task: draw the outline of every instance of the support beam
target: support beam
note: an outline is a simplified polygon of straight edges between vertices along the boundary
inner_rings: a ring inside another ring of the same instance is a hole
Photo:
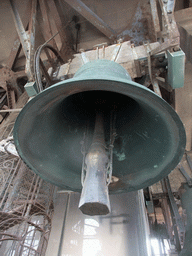
[[[157,34],[161,31],[160,26],[158,14],[157,7],[157,1],[155,0],[150,0],[151,12],[152,16],[152,20],[154,27],[156,37],[157,39]]]
[[[8,59],[6,63],[6,66],[10,68],[11,69],[15,68],[14,67],[14,63],[15,65],[16,60],[19,55],[21,48],[21,44],[18,36],[15,40],[12,48]]]
[[[27,43],[28,41],[28,37],[22,22],[20,16],[13,0],[10,0],[10,3],[13,16],[14,21],[17,31],[18,34],[22,45],[25,56],[28,56],[28,48],[29,48]]]
[[[32,3],[31,10],[31,14],[29,22],[29,27],[27,32],[29,39],[29,48],[28,57],[26,60],[26,73],[31,73],[31,77],[29,77],[29,80],[34,80],[34,63],[35,47],[35,43],[36,25],[37,7],[37,0],[33,0]]]
[[[99,17],[90,9],[80,0],[65,0],[69,5],[84,17],[91,23],[100,31],[110,39],[113,40],[115,39],[117,35],[115,31],[111,28]]]
[[[50,22],[50,17],[49,19],[47,7],[45,0],[39,0],[39,3],[43,19],[44,23],[43,24],[44,28],[42,32],[43,32],[45,40],[46,41],[48,40],[53,36]],[[50,43],[59,53],[59,50],[56,43],[54,37],[50,42]],[[52,57],[54,57],[54,54],[51,54]]]
[[[22,48],[24,52],[26,58],[26,62],[25,67],[26,73],[29,79],[29,80],[33,80],[33,63],[34,55],[35,35],[35,26],[36,20],[37,4],[37,0],[32,1],[31,12],[31,14],[29,22],[29,27],[28,31],[26,31],[21,19],[19,13],[13,0],[10,0],[11,9],[12,11],[13,17],[17,31],[18,35],[20,39],[21,45],[22,43]]]
[[[192,14],[192,8],[188,8],[186,9],[180,10],[176,12],[175,11],[175,16],[179,30],[180,34],[181,42],[181,47],[182,49],[185,53],[188,60],[192,63],[192,24],[191,20]]]
[[[69,49],[68,40],[66,32],[66,28],[63,24],[61,19],[57,10],[56,4],[55,4],[54,0],[50,0],[48,1],[47,2],[48,6],[51,14],[53,18],[59,35],[61,40],[62,44],[60,51],[60,53],[65,62],[66,61],[68,60],[68,56]]]

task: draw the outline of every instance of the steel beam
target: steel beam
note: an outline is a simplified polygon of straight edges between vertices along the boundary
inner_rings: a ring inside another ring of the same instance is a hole
[[[177,22],[180,34],[181,42],[181,47],[183,51],[184,51],[189,62],[190,61],[192,64],[192,24],[191,20],[192,14],[192,8],[188,8],[186,9],[180,10],[175,13],[175,17]]]
[[[155,49],[150,51],[150,55],[153,55],[178,46],[179,46],[180,42],[180,36],[178,30],[173,13],[173,11],[171,11],[174,7],[174,3],[169,3],[170,12],[167,11],[167,5],[168,1],[158,0],[161,10],[162,14],[161,18],[163,30],[159,32],[159,35],[164,41],[160,46]],[[157,19],[154,9],[152,12],[153,20],[156,19]],[[153,8],[152,3],[154,6],[154,1],[152,0],[151,1],[151,8]]]
[[[164,180],[166,185],[169,198],[171,205],[174,215],[177,226],[179,229],[179,233],[183,233],[185,232],[185,228],[183,222],[179,213],[178,208],[173,195],[168,177],[167,176]]]
[[[186,154],[186,158],[189,166],[192,172],[192,161],[188,154]]]
[[[113,40],[115,39],[117,35],[115,31],[111,28],[98,16],[89,8],[80,0],[65,0],[69,5],[84,17],[91,23],[100,31],[110,39]]]
[[[29,81],[34,80],[34,67],[33,69],[34,63],[35,46],[35,42],[36,24],[37,6],[37,0],[34,0],[32,1],[31,14],[29,22],[29,27],[27,33],[28,33],[29,41],[29,49],[28,56],[26,60],[26,73],[28,73],[30,74]]]
[[[175,5],[175,0],[168,0],[167,5],[167,11],[168,13],[172,13],[174,11]]]
[[[60,53],[65,61],[69,60],[68,59],[67,55],[69,55],[69,47],[67,35],[66,30],[66,26],[64,25],[63,24],[58,12],[56,5],[54,1],[55,0],[50,0],[48,1],[47,2],[48,6],[51,14],[53,18],[59,35],[62,43],[62,47],[61,48]]]
[[[13,47],[12,46],[11,52],[8,59],[6,63],[6,66],[10,68],[11,69],[13,68],[16,61],[16,59],[18,56],[20,52],[21,48],[21,44],[19,38],[20,37],[17,37],[14,42]]]
[[[45,0],[39,0],[40,9],[41,11],[44,23],[43,22],[44,27],[43,31],[42,31],[44,35],[45,39],[46,42],[48,40],[53,36],[51,28],[50,19],[48,15],[47,5],[46,4]],[[59,50],[56,43],[54,37],[50,43],[59,53]],[[55,54],[51,53],[51,56],[54,57],[54,55]]]
[[[35,35],[35,30],[36,14],[37,0],[32,1],[31,15],[29,23],[29,29],[30,30],[26,31],[20,17],[19,13],[13,0],[10,0],[11,9],[12,11],[13,17],[18,35],[26,58],[26,63],[25,67],[26,69],[26,73],[29,79],[29,80],[33,80],[33,61],[34,53]]]
[[[155,28],[156,37],[157,39],[157,34],[159,33],[161,29],[160,30],[160,25],[159,20],[157,8],[157,1],[155,0],[150,0],[151,12],[153,20],[154,30]]]
[[[20,16],[13,0],[10,0],[11,10],[12,10],[13,18],[15,23],[16,29],[20,39],[21,43],[23,47],[23,49],[25,56],[29,56],[28,55],[29,44],[27,43],[28,41],[28,36],[26,32],[22,22]]]
[[[192,186],[192,180],[186,171],[180,163],[178,170],[179,169],[182,174],[186,180],[188,184],[189,188],[190,187]]]
[[[180,225],[181,218],[179,214],[177,206],[172,193],[171,188],[168,177],[162,180],[161,181],[162,188],[164,193],[168,194],[168,200],[170,212],[171,213],[172,227],[174,232],[175,242],[176,248],[178,252],[181,251],[180,235],[182,231],[183,234],[185,230],[182,221],[181,224]],[[179,227],[179,231],[178,229]]]

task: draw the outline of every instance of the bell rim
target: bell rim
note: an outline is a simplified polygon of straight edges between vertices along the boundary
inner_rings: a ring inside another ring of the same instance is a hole
[[[58,83],[46,89],[40,93],[28,102],[24,107],[19,114],[15,123],[13,134],[16,148],[21,158],[27,166],[37,174],[43,179],[49,182],[66,190],[77,192],[81,192],[81,189],[73,189],[66,185],[59,184],[38,171],[33,166],[27,159],[24,155],[21,148],[20,148],[18,135],[17,131],[20,123],[24,115],[30,108],[36,102],[40,99],[42,99],[42,94],[46,95],[51,93],[51,91],[60,90],[62,87],[65,88],[67,84],[69,86],[73,84],[73,83],[77,84],[77,82],[92,82],[93,79],[84,79],[72,78]],[[165,100],[160,97],[155,93],[149,89],[133,81],[124,79],[117,80],[111,79],[100,78],[98,79],[94,79],[94,81],[101,82],[113,82],[118,83],[118,85],[122,84],[122,86],[128,86],[133,88],[137,88],[135,92],[139,91],[142,96],[144,92],[148,97],[149,95],[162,105],[172,117],[175,121],[175,123],[179,123],[180,150],[177,150],[177,154],[173,158],[178,158],[176,162],[174,169],[182,158],[185,150],[186,140],[186,135],[185,131],[184,126],[179,116],[173,108]],[[142,184],[136,188],[135,187],[131,188],[132,187],[125,188],[121,191],[115,191],[109,190],[110,194],[117,193],[121,193],[138,190],[151,185],[159,181],[162,176],[162,172],[154,178],[152,183],[147,182],[142,185]],[[81,88],[77,88],[79,89],[72,91],[74,92],[66,97],[77,93],[84,92]],[[163,171],[163,176],[165,177],[173,170],[168,169]],[[119,85],[116,90],[112,90],[114,92],[129,96],[129,95],[123,93],[118,90]],[[98,91],[98,87],[97,89],[90,88],[89,92],[90,91]],[[150,91],[150,94],[145,93]],[[106,91],[111,91],[111,88],[110,89]],[[173,164],[174,161],[170,162]],[[101,91],[104,91],[102,88]],[[64,99],[67,97],[63,98]]]

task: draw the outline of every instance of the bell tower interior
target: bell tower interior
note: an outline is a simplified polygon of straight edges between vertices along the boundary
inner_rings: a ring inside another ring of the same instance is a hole
[[[5,256],[154,256],[164,255],[177,256],[192,256],[192,217],[191,213],[192,187],[192,41],[192,0],[108,0],[104,1],[88,0],[2,0],[0,4],[1,23],[0,52],[0,255]]]

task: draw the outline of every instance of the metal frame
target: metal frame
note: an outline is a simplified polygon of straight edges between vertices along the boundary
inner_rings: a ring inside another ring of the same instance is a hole
[[[180,42],[180,37],[176,22],[174,16],[173,12],[175,4],[175,0],[171,1],[168,1],[158,0],[158,2],[160,6],[162,16],[161,14],[162,30],[160,27],[160,21],[158,17],[158,15],[157,0],[150,0],[151,5],[151,9],[153,21],[154,26],[156,34],[156,38],[159,38],[161,41],[161,45],[155,49],[154,49],[150,51],[150,55],[154,55],[163,51],[173,48],[178,49],[174,47],[179,46]]]
[[[22,46],[26,59],[25,71],[30,81],[31,81],[34,79],[33,64],[34,48],[35,42],[35,32],[36,14],[37,4],[37,0],[32,1],[31,11],[31,15],[28,28],[28,31],[26,31],[24,27],[17,9],[14,1],[12,0],[10,0],[11,9],[12,11],[13,17],[17,31],[19,37],[21,42]]]
[[[52,223],[51,222],[53,211],[53,199],[55,188],[54,186],[42,180],[27,167],[24,164],[19,157],[6,152],[1,151],[0,154],[0,255],[21,255],[28,256],[30,255],[41,256],[45,255],[47,245]],[[8,124],[1,127],[1,140],[4,139],[9,138],[12,134],[14,123],[9,121]]]

